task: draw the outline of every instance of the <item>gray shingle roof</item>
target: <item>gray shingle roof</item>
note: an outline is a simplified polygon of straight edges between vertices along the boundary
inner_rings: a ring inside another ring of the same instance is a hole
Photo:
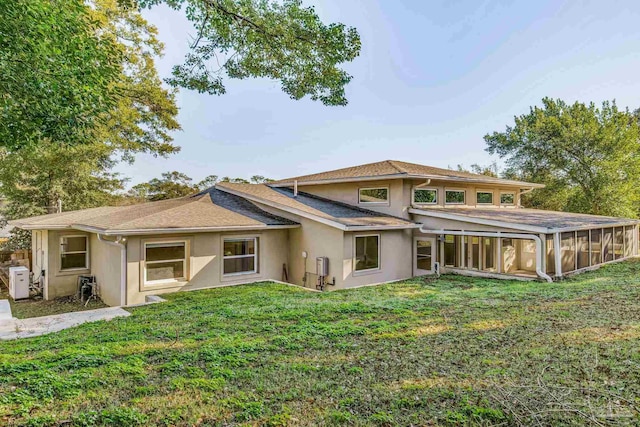
[[[144,232],[146,230],[175,231],[183,229],[266,228],[274,226],[296,226],[295,222],[266,212],[240,197],[225,193],[213,187],[198,194],[180,198],[120,207],[103,207],[52,214],[12,221],[12,225],[25,228],[39,229],[56,228],[91,228],[107,234]]]
[[[447,180],[488,183],[527,187],[545,187],[541,184],[501,179],[484,175],[429,166],[394,160],[386,160],[382,161],[324,172],[289,178],[272,182],[268,185],[278,186],[291,185],[295,181],[302,183],[315,182],[319,183],[337,181],[346,181],[367,178],[389,178],[418,177]]]
[[[301,192],[294,198],[293,190],[286,188],[274,188],[261,184],[244,184],[218,183],[217,188],[232,192],[260,203],[261,202],[291,213],[299,212],[317,218],[330,221],[350,228],[365,227],[386,227],[411,228],[417,225],[414,222],[401,218],[357,207],[310,194]]]
[[[640,223],[640,220],[565,212],[518,208],[468,208],[461,207],[457,208],[419,208],[422,212],[436,214],[441,213],[454,215],[471,220],[497,221],[516,225],[523,225],[548,230],[591,228],[600,226],[605,227],[633,223]]]

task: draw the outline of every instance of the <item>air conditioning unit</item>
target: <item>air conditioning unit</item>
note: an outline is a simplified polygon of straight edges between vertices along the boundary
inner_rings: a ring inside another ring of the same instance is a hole
[[[23,266],[17,267],[9,267],[9,292],[11,297],[15,300],[29,298],[29,269]]]

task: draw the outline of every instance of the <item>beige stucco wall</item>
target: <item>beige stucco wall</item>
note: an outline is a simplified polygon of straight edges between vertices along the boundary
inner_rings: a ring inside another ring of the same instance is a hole
[[[345,232],[343,240],[343,259],[342,278],[343,282],[340,287],[344,288],[385,282],[409,278],[413,276],[413,244],[412,229],[407,230],[390,230],[366,232]],[[363,235],[380,235],[380,268],[376,270],[360,272],[354,271],[355,259],[355,237]]]
[[[96,276],[100,297],[104,303],[110,306],[116,306],[121,305],[121,251],[118,247],[99,241],[96,234],[91,234],[90,239],[90,256],[91,274]]]
[[[337,201],[383,213],[400,217],[408,218],[408,214],[404,208],[408,205],[409,197],[402,180],[397,179],[395,180],[390,180],[359,182],[304,186],[306,185],[299,185],[299,191],[317,195],[328,199]],[[359,189],[364,188],[372,188],[374,187],[385,187],[389,189],[389,203],[385,204],[371,203],[359,203]]]
[[[90,234],[79,231],[72,230],[68,231],[49,230],[47,239],[48,243],[47,260],[48,268],[46,272],[47,278],[47,291],[45,297],[49,299],[57,298],[63,296],[74,295],[77,291],[77,279],[79,275],[87,275],[91,274],[91,262],[88,269],[83,269],[66,271],[62,271],[60,267],[60,237],[67,235],[79,236],[83,235],[87,236]],[[89,253],[91,256],[91,242],[89,242]]]
[[[282,265],[287,263],[288,249],[288,229],[279,229],[240,233],[202,233],[182,235],[129,236],[127,243],[127,305],[142,303],[147,295],[155,295],[186,290],[190,290],[265,280],[282,280]],[[147,285],[143,284],[144,254],[144,241],[166,241],[186,239],[188,248],[188,280],[183,282],[158,285]],[[258,273],[232,276],[222,276],[222,246],[224,237],[258,237]]]
[[[33,274],[34,281],[39,280],[43,286],[44,298],[48,299],[48,289],[47,285],[48,277],[48,230],[34,230],[32,233],[32,260],[31,271]],[[43,278],[42,274],[43,269],[45,273]]]

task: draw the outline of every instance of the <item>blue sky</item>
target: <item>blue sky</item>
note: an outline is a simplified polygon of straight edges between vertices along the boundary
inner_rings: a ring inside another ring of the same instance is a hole
[[[347,87],[348,107],[328,107],[309,100],[293,101],[280,91],[279,83],[267,80],[227,80],[227,95],[213,96],[182,90],[177,97],[183,130],[173,135],[182,152],[167,159],[139,156],[134,165],[122,165],[117,168],[134,183],[148,180],[165,171],[178,170],[198,180],[212,174],[246,178],[258,174],[276,179],[387,159],[401,160],[443,167],[497,161],[485,152],[484,134],[499,131],[546,96],[570,101],[597,102],[615,99],[620,107],[640,108],[640,6],[632,0],[613,3],[602,1],[536,1],[304,0],[306,5],[314,5],[324,22],[337,21],[358,28],[363,45],[360,57],[344,67],[355,77]],[[194,32],[189,22],[178,13],[161,6],[145,12],[146,18],[159,29],[159,38],[166,44],[165,55],[156,62],[161,75],[167,77],[173,65],[181,61]]]

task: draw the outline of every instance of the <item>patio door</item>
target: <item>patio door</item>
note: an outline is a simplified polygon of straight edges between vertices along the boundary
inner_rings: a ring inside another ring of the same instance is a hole
[[[413,272],[414,276],[428,275],[435,273],[434,266],[436,259],[436,241],[435,237],[419,237],[414,239],[414,253]]]

